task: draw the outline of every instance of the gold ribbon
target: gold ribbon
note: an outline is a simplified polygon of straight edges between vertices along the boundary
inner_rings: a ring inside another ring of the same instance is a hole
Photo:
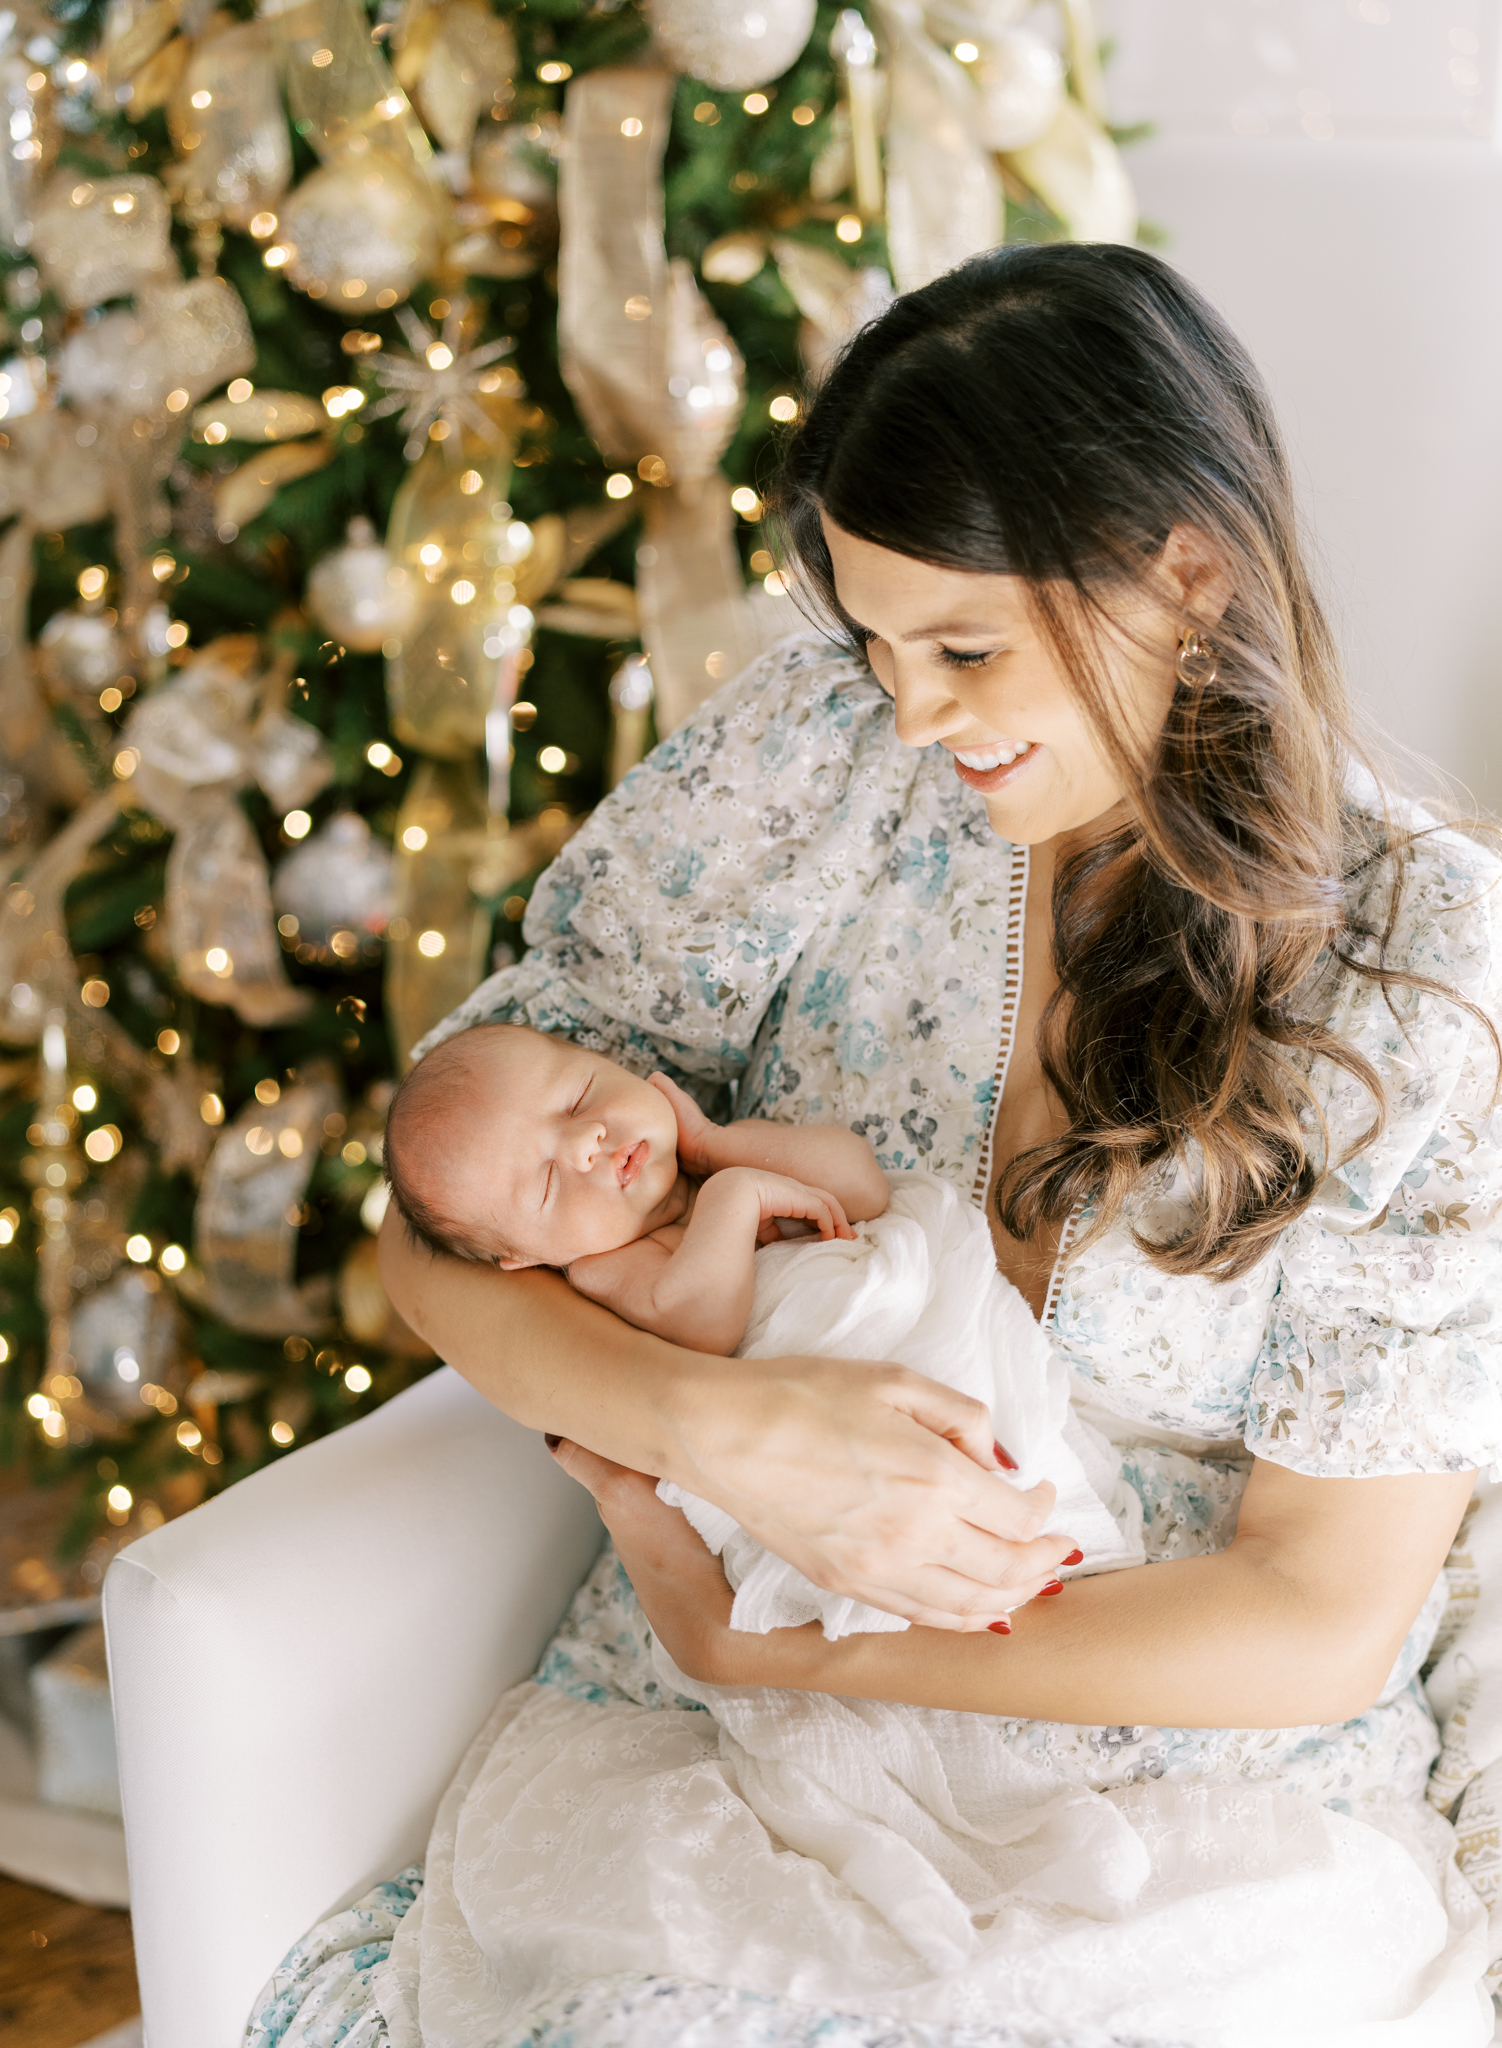
[[[733,536],[734,520],[717,464],[739,418],[743,397],[739,355],[701,295],[686,264],[669,264],[665,248],[661,172],[675,81],[665,69],[593,70],[573,82],[565,105],[565,146],[560,173],[559,347],[561,367],[587,425],[608,460],[667,477],[666,487],[648,486],[638,584],[644,635],[656,686],[658,731],[665,736],[754,653],[756,642]]]
[[[1004,201],[995,162],[977,135],[975,90],[962,65],[928,36],[918,0],[876,0],[876,11],[891,47],[889,112],[886,146],[887,232],[894,277],[901,292],[917,289],[971,256],[998,245],[1004,238]]]

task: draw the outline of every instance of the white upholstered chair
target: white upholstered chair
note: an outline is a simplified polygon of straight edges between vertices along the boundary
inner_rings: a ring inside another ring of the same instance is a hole
[[[296,1453],[130,1546],[109,1570],[105,1603],[138,1967],[148,2048],[235,2048],[255,1995],[287,1949],[317,1920],[422,1855],[437,1802],[471,1737],[502,1690],[529,1672],[602,1540],[592,1501],[553,1465],[539,1437],[505,1418],[445,1367],[367,1418]]]

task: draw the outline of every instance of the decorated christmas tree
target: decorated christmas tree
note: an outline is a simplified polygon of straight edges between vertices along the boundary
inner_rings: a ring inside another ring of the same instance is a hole
[[[0,165],[7,340],[0,375],[0,903],[2,1463],[31,1506],[0,1545],[0,1603],[87,1599],[117,1543],[397,1391],[433,1363],[381,1294],[374,1258],[383,1108],[415,1042],[491,969],[517,957],[530,882],[604,791],[741,664],[796,622],[760,526],[759,486],[808,380],[887,298],[1008,235],[1130,238],[1135,208],[1104,118],[1088,4],[649,0],[267,0],[259,16],[194,0],[65,0],[7,16],[0,70],[11,138]]]

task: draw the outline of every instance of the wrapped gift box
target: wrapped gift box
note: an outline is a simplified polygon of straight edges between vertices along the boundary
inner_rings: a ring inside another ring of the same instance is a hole
[[[31,1679],[39,1796],[45,1804],[118,1818],[121,1810],[103,1626],[97,1622],[77,1629],[32,1668]]]

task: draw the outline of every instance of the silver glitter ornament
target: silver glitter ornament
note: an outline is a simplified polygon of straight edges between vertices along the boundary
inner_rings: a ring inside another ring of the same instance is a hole
[[[126,650],[111,620],[99,612],[73,608],[56,613],[45,625],[38,639],[47,672],[63,687],[85,698],[96,698],[101,690],[115,681],[126,661]]]
[[[344,646],[363,652],[379,651],[388,639],[400,638],[412,622],[418,593],[412,579],[379,542],[369,521],[362,517],[350,521],[345,545],[320,559],[309,576],[306,597],[308,609],[329,634]]]
[[[389,846],[374,837],[365,819],[353,811],[338,814],[280,862],[273,876],[272,893],[275,909],[298,919],[297,938],[312,945],[326,944],[338,930],[377,935],[384,931],[392,910],[393,857]]]
[[[127,1269],[86,1298],[75,1310],[69,1332],[75,1370],[91,1403],[128,1421],[142,1416],[141,1386],[161,1384],[175,1373],[182,1352],[182,1320],[171,1296],[163,1289],[156,1273]]]
[[[310,174],[294,191],[281,210],[279,229],[282,245],[291,248],[285,273],[297,287],[316,299],[326,297],[346,316],[388,308],[406,298],[417,282],[435,266],[440,250],[440,218],[434,194],[394,157],[333,160]]]

